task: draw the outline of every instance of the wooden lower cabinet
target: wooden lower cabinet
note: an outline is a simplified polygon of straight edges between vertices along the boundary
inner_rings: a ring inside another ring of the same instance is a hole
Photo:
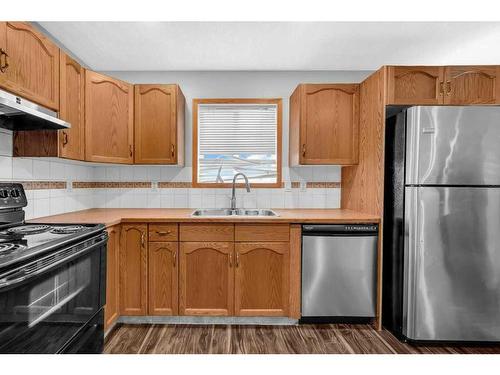
[[[119,256],[120,225],[111,227],[107,230],[109,238],[108,237],[106,263],[107,267],[106,286],[105,322],[104,323],[105,330],[111,327],[117,319],[119,315]]]
[[[180,247],[179,290],[179,315],[201,315],[224,316],[233,315],[234,277],[234,243],[230,242],[181,242]]]
[[[120,255],[120,311],[121,315],[147,315],[147,309],[148,305],[147,296],[148,279],[147,224],[123,224],[121,230]]]
[[[178,315],[178,252],[179,242],[150,242],[148,251],[149,253],[148,266],[149,298],[148,315]]]
[[[240,316],[287,316],[289,309],[289,242],[255,242],[251,243],[235,243],[235,315]]]

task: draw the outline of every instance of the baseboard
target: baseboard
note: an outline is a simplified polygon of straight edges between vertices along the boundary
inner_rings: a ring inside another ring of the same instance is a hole
[[[133,324],[193,324],[204,325],[209,324],[232,325],[294,325],[298,324],[298,320],[285,317],[231,317],[189,316],[120,316],[117,321],[118,323]]]

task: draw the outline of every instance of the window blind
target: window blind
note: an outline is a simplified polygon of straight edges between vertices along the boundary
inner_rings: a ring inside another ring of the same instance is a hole
[[[242,172],[253,182],[276,182],[277,174],[277,104],[200,104],[198,108],[198,182],[231,182],[235,173]]]

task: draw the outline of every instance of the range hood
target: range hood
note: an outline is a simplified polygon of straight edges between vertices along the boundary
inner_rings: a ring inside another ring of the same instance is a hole
[[[56,112],[50,110],[40,106],[25,99],[21,98],[0,89],[0,127],[12,130],[26,131],[27,130],[54,130],[70,128],[70,124],[58,118]]]

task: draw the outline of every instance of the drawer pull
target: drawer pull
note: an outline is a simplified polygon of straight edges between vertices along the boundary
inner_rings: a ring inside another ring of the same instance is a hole
[[[171,231],[156,231],[157,234],[161,236],[167,235],[171,234]]]

